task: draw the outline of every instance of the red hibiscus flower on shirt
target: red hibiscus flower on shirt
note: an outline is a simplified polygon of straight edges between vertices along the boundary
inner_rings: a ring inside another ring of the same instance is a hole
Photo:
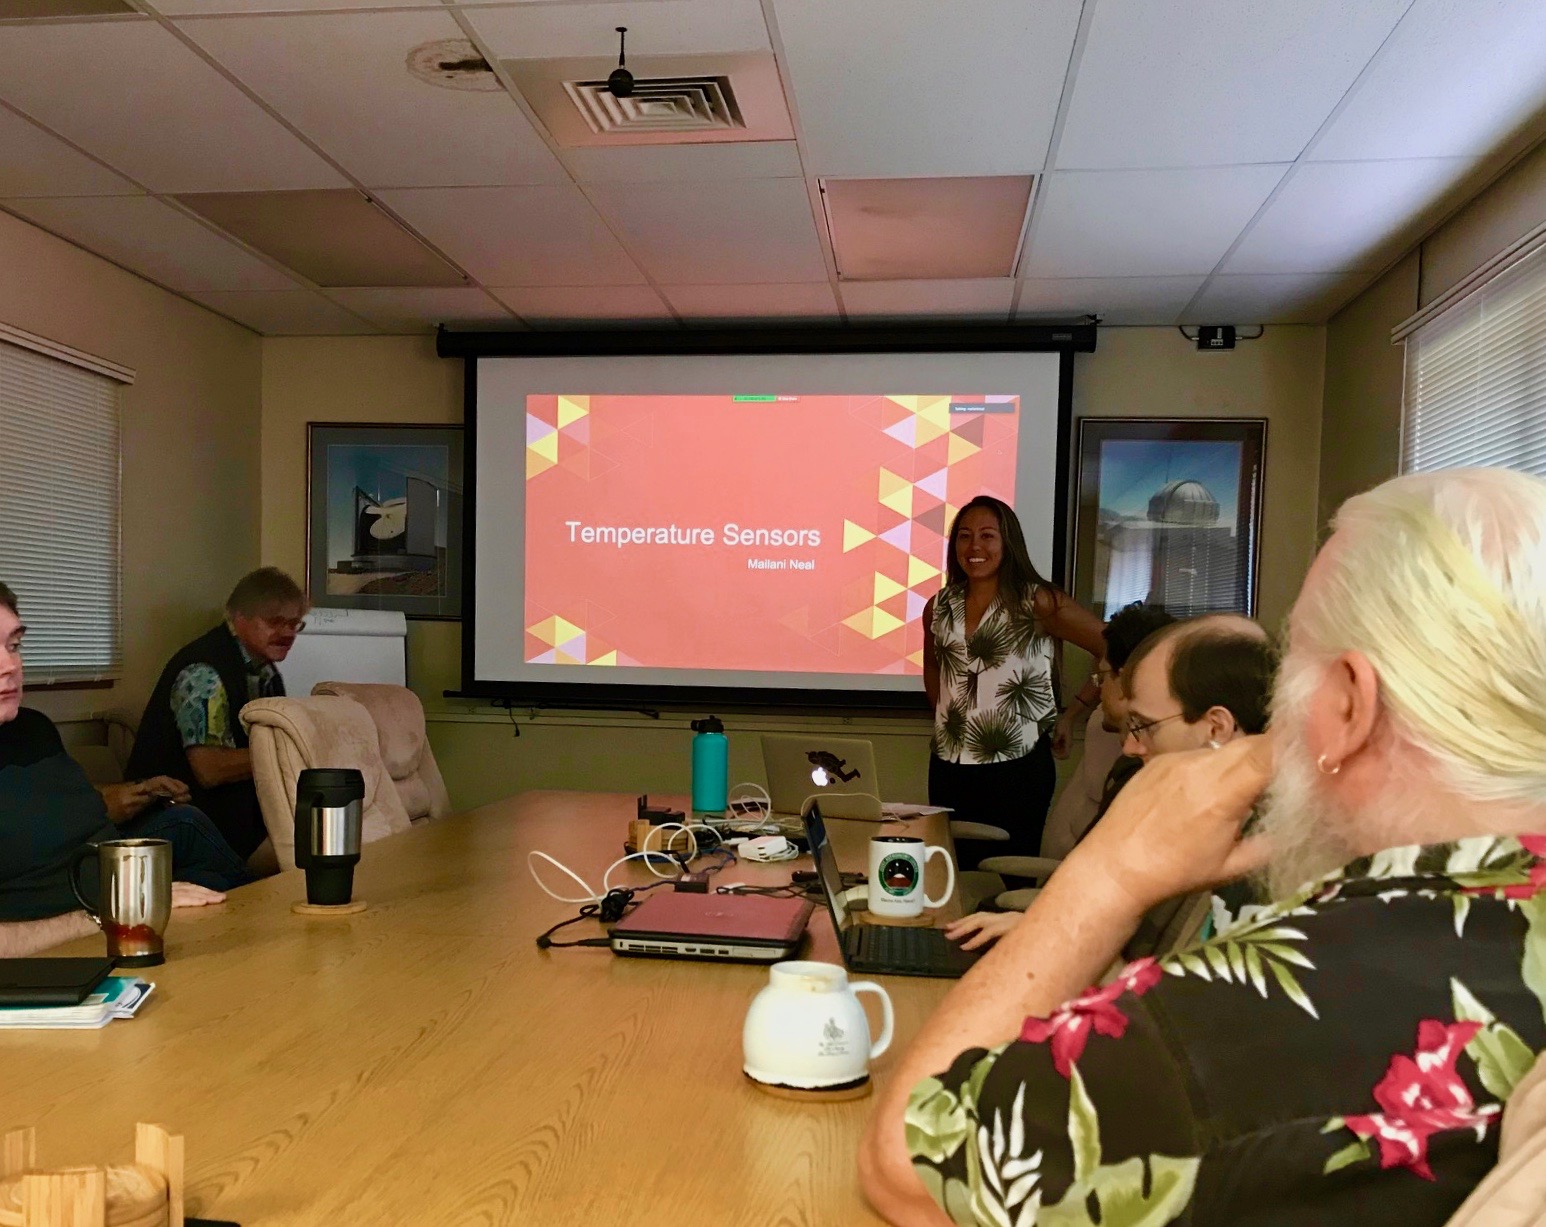
[[[1424,1179],[1435,1180],[1427,1159],[1428,1139],[1436,1133],[1461,1128],[1475,1128],[1479,1135],[1501,1108],[1494,1104],[1477,1108],[1470,1091],[1455,1069],[1458,1056],[1483,1025],[1477,1022],[1444,1023],[1430,1018],[1419,1023],[1416,1053],[1394,1055],[1384,1077],[1372,1090],[1381,1113],[1343,1117],[1344,1124],[1363,1140],[1378,1140],[1381,1168],[1407,1166]]]
[[[1113,1038],[1119,1038],[1125,1033],[1129,1020],[1113,1003],[1127,991],[1141,996],[1161,980],[1163,974],[1155,958],[1143,958],[1130,963],[1107,985],[1092,989],[1059,1007],[1047,1018],[1028,1017],[1023,1024],[1020,1038],[1026,1042],[1041,1043],[1049,1040],[1054,1066],[1063,1077],[1070,1078],[1072,1065],[1081,1057],[1091,1031]]]

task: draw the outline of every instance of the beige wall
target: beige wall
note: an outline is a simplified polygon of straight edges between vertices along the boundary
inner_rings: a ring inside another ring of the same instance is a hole
[[[122,682],[111,690],[30,692],[28,701],[60,719],[119,706],[139,711],[164,661],[174,649],[212,622],[235,578],[257,564],[259,553],[259,492],[260,340],[257,335],[4,213],[0,215],[0,321],[136,369],[137,381],[124,392],[122,423],[122,581],[125,670]]]
[[[1098,353],[1078,358],[1074,404],[1079,415],[1264,416],[1270,420],[1262,574],[1262,615],[1273,621],[1284,613],[1312,552],[1323,354],[1323,329],[1271,328],[1262,341],[1244,343],[1232,354],[1199,354],[1172,329],[1103,329]],[[431,739],[457,806],[475,805],[525,788],[556,787],[681,793],[687,787],[689,733],[686,715],[666,714],[659,720],[613,714],[515,714],[523,732],[515,738],[507,715],[444,699],[441,692],[459,683],[460,624],[414,621],[409,623],[409,680],[431,711]],[[300,574],[304,571],[305,431],[307,421],[456,422],[462,413],[461,363],[435,358],[431,338],[268,339],[263,346],[263,560]],[[820,727],[873,738],[886,794],[919,799],[926,789],[927,721],[911,718],[843,719],[730,715],[732,779],[763,779],[756,733]],[[1074,652],[1068,675],[1075,680],[1085,665]]]
[[[1324,520],[1346,498],[1399,472],[1403,349],[1389,340],[1392,329],[1546,221],[1546,144],[1540,145],[1482,191],[1370,287],[1335,315],[1327,327],[1327,360],[1321,467],[1321,515]]]

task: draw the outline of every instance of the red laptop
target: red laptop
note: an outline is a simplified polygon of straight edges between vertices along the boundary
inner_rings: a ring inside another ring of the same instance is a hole
[[[800,942],[814,905],[808,900],[785,897],[688,893],[662,889],[647,896],[640,906],[611,929],[611,948],[618,955],[743,962],[772,963],[792,957]]]

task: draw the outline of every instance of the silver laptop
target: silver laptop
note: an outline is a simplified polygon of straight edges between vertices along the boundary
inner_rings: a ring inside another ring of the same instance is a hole
[[[775,815],[801,817],[814,799],[827,817],[881,822],[883,815],[872,744],[869,740],[834,737],[819,734],[764,734],[761,739],[769,795]]]

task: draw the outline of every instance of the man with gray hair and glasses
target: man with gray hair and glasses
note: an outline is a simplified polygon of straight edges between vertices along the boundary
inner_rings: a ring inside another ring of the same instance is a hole
[[[861,1179],[874,1206],[893,1223],[1290,1225],[1356,1222],[1365,1227],[1444,1223],[1496,1161],[1501,1111],[1546,1041],[1546,481],[1504,470],[1465,470],[1398,478],[1346,503],[1293,608],[1269,734],[1155,758],[1127,786],[1014,929],[955,987],[892,1074],[860,1153]],[[1128,964],[1095,988],[1148,907],[1257,872],[1276,902],[1190,950]],[[1265,793],[1260,822],[1245,825]]]
[[[178,651],[165,667],[146,705],[126,771],[133,775],[167,775],[190,786],[193,803],[205,812],[240,856],[249,859],[267,836],[254,784],[247,735],[237,716],[248,701],[285,695],[279,668],[303,627],[308,605],[301,587],[280,569],[266,566],[241,577],[228,598],[223,621]]]

